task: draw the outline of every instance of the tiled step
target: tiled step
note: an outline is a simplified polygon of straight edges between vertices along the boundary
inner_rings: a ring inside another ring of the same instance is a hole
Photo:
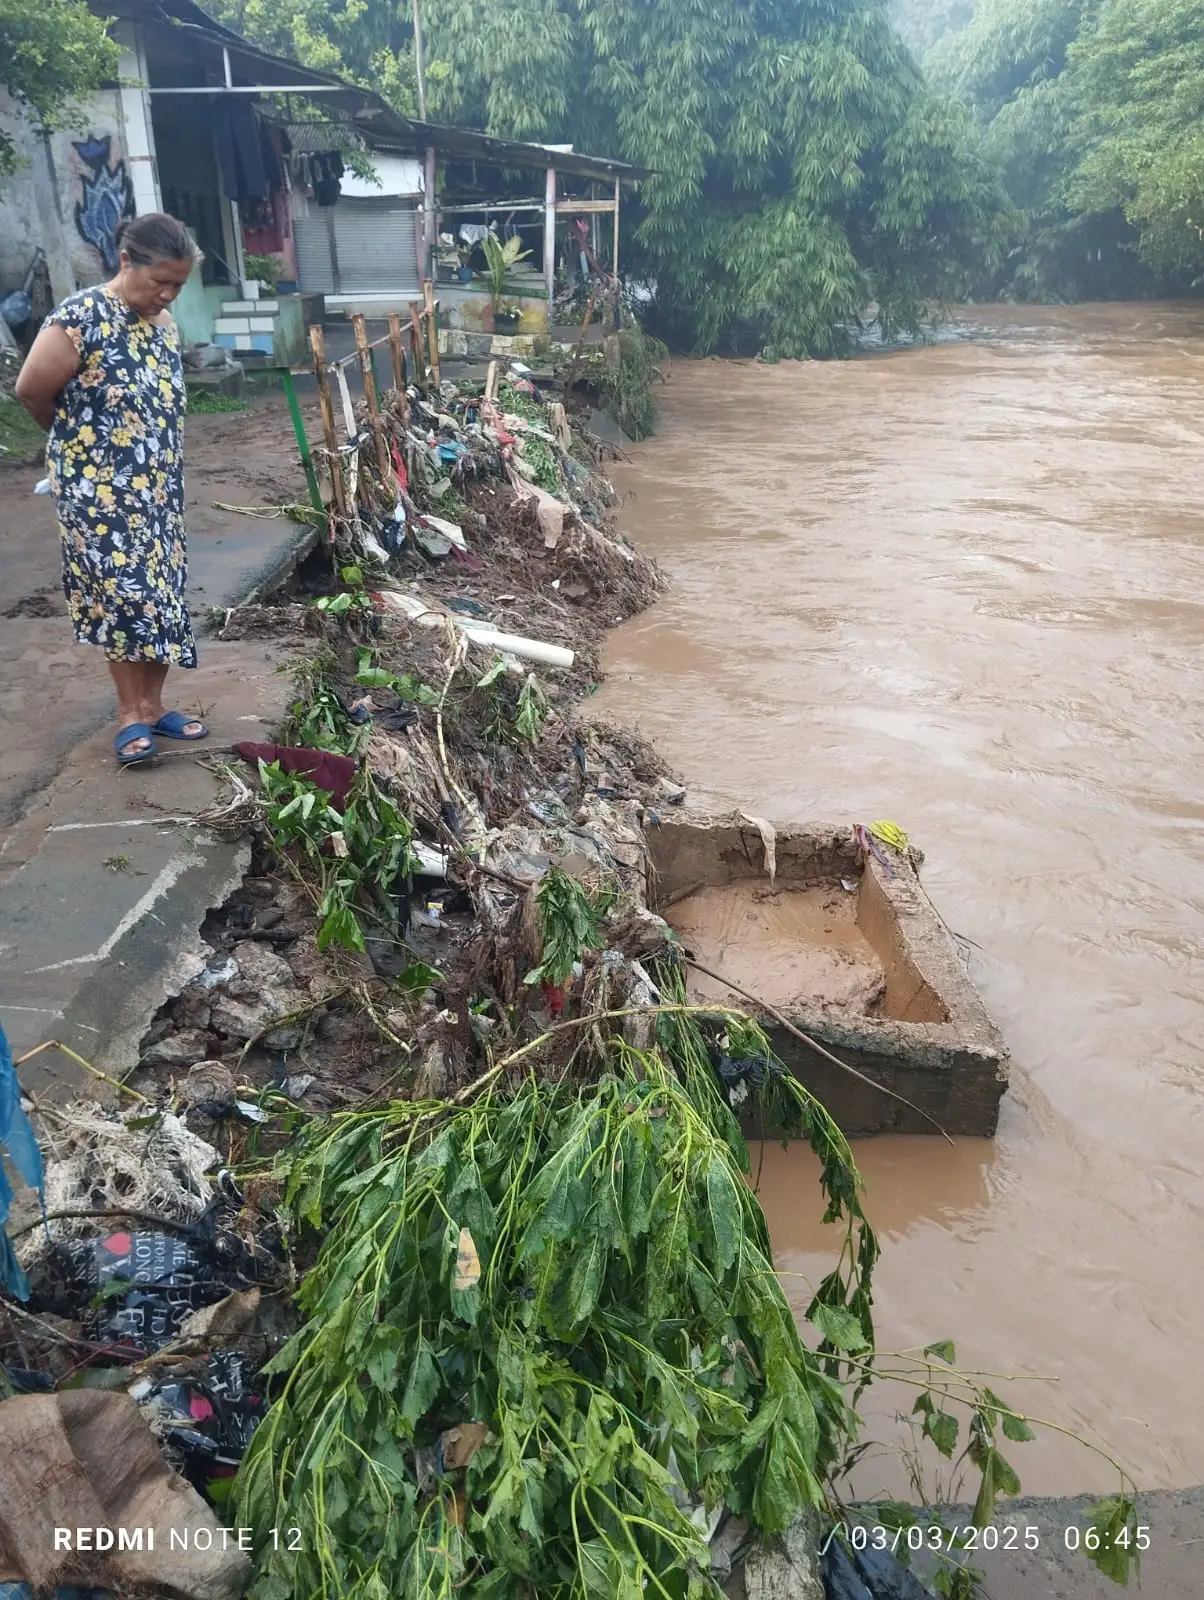
[[[279,310],[279,301],[272,299],[255,301],[233,300],[229,302],[223,302],[221,309],[223,315],[273,315]]]
[[[276,326],[276,320],[270,316],[229,316],[223,315],[215,320],[214,328],[216,333],[233,334],[274,333]]]
[[[229,333],[218,331],[214,333],[214,344],[238,352],[256,351],[266,355],[273,355],[275,346],[274,337],[271,333]]]

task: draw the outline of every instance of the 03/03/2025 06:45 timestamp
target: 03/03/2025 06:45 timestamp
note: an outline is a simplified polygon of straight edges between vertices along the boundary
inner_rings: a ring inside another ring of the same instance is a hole
[[[859,1523],[835,1525],[821,1548],[821,1556],[835,1539],[840,1536],[851,1550],[871,1550],[894,1553],[928,1551],[950,1554],[996,1551],[1035,1551],[1052,1542],[1071,1552],[1081,1551],[1089,1555],[1108,1549],[1122,1549],[1136,1554],[1149,1550],[1152,1539],[1149,1526],[1124,1527],[1109,1535],[1092,1526],[1069,1525],[1051,1535],[1034,1524],[987,1524],[982,1527],[916,1523],[903,1527]]]

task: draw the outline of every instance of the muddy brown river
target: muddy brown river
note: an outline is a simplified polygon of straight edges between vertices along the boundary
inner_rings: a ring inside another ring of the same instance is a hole
[[[953,1336],[963,1366],[1057,1382],[991,1381],[1025,1410],[1105,1441],[1149,1489],[1204,1481],[1204,1002],[1204,307],[1142,305],[1059,309],[989,307],[962,314],[948,343],[841,364],[675,363],[658,433],[619,474],[629,532],[666,565],[674,587],[658,607],[613,635],[600,709],[640,724],[690,782],[691,803],[746,807],[776,820],[898,821],[928,853],[923,881],[951,927],[970,942],[974,977],[1012,1049],[1013,1076],[996,1141],[882,1138],[855,1147],[884,1247],[876,1294],[880,1346],[895,1350]],[[826,1260],[813,1163],[805,1150],[766,1150],[762,1194],[789,1291],[803,1305]],[[1116,1474],[1070,1441],[1051,1434],[1011,1452],[1027,1492],[1058,1494],[1114,1487]],[[902,1487],[899,1461],[886,1453],[858,1476],[860,1493]],[[896,1394],[863,1407],[873,1434],[897,1440]]]

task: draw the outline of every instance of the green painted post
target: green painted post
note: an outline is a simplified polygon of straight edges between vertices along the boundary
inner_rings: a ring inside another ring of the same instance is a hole
[[[281,369],[282,381],[294,428],[300,456],[306,477],[312,506],[316,512],[324,515],[325,509],[315,471],[291,371],[286,367]]]

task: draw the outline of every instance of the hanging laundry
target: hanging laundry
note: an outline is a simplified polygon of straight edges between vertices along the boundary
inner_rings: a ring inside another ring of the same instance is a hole
[[[264,200],[269,193],[268,177],[264,162],[259,125],[252,106],[245,96],[223,95],[215,103],[213,110],[213,127],[220,170],[227,197],[240,203],[252,200]]]
[[[312,155],[309,159],[311,181],[315,202],[320,206],[333,206],[341,196],[340,182],[345,170],[341,155],[335,151]]]

